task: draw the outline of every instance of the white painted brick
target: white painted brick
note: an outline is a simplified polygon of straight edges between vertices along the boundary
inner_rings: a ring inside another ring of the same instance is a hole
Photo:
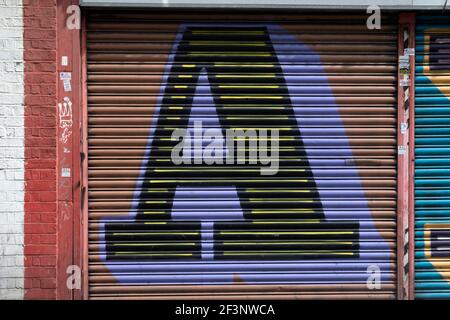
[[[17,280],[16,279],[21,277],[21,273],[23,273],[23,268],[13,267],[0,267],[0,279],[8,278],[13,279],[15,278],[14,284],[14,288],[16,286],[17,282]]]
[[[5,234],[7,235],[0,235],[0,241],[5,245],[23,245],[23,237],[19,236],[21,235],[9,234]]]
[[[0,270],[3,267],[16,267],[16,257],[12,256],[6,256],[1,260],[0,261]]]
[[[7,283],[7,287],[10,288],[15,288],[15,278],[9,277],[11,278],[8,278],[6,279]]]
[[[0,299],[17,300],[23,299],[23,289],[21,288],[19,289],[0,289]]]
[[[17,137],[22,137],[23,139],[25,132],[24,127],[16,127],[18,128],[14,128],[14,135]]]
[[[24,211],[24,121],[23,116],[24,88],[23,37],[22,0],[0,0],[0,93],[1,97],[0,102],[0,299],[23,299],[24,287],[24,257],[23,249],[24,237],[23,233]]]
[[[23,170],[23,161],[19,159],[0,158],[0,168],[6,169],[20,169],[22,172]],[[18,171],[20,170],[16,170]]]
[[[2,254],[8,256],[15,256],[23,254],[23,245],[4,245],[3,245],[1,250],[0,248],[0,254]]]
[[[19,2],[16,0],[0,0],[0,7],[6,6],[11,7],[15,7],[19,6]]]
[[[15,213],[22,212],[23,215],[23,202],[21,203],[17,203],[5,202],[5,205],[8,206],[7,209],[8,211],[15,212]]]
[[[21,181],[8,181],[7,179],[3,179],[5,180],[1,182],[2,189],[8,191],[14,190],[15,191],[23,191],[23,182]],[[9,209],[7,210],[11,210],[11,208],[4,208],[4,210]]]

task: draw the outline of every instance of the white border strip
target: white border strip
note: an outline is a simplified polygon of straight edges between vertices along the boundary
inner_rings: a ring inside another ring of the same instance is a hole
[[[0,300],[7,299],[23,299],[24,291],[24,160],[24,72],[23,49],[23,9],[22,0],[0,1],[0,129]]]

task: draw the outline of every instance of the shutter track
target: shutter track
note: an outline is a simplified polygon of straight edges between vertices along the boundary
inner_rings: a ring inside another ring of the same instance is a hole
[[[89,298],[94,299],[320,299],[349,298],[392,299],[396,297],[396,209],[397,205],[396,130],[397,25],[395,16],[383,15],[382,30],[366,30],[366,15],[218,13],[152,13],[128,11],[91,11],[87,12],[87,69],[88,100]],[[206,128],[227,129],[278,129],[280,137],[280,166],[277,175],[260,175],[260,165],[172,165],[171,151],[176,142],[169,140],[175,128],[191,128],[195,120],[201,120]],[[381,280],[381,287],[368,288],[367,281],[373,271]]]

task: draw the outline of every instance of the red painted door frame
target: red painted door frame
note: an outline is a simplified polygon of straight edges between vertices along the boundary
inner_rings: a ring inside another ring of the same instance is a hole
[[[80,124],[81,88],[80,81],[81,71],[80,37],[79,18],[79,0],[57,0],[57,48],[56,65],[58,81],[57,90],[57,110],[58,114],[57,147],[57,255],[57,299],[80,299],[82,293],[79,288],[80,280],[81,262],[80,239],[82,227],[80,204]]]

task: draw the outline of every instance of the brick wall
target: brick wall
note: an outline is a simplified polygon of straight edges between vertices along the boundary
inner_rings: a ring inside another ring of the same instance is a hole
[[[25,236],[24,242],[25,246],[25,299],[56,299],[56,213],[57,209],[56,196],[56,90],[57,81],[56,66],[56,0],[24,0],[23,16],[24,28],[25,94],[25,220],[24,224]]]
[[[24,72],[23,53],[22,0],[0,0],[0,146],[0,299],[23,299],[24,283],[23,277],[24,271],[24,250],[23,246],[24,236],[23,232],[24,210],[24,114],[23,100],[24,98],[23,85]]]

